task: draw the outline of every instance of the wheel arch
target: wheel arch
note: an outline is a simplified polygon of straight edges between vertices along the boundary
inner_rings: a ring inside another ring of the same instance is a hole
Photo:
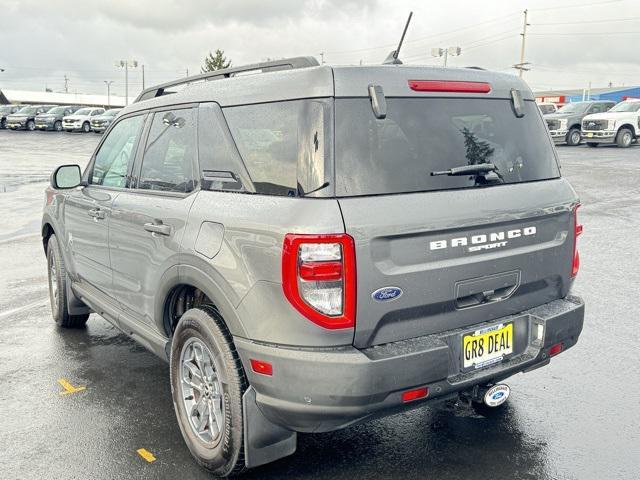
[[[637,135],[636,128],[633,124],[629,123],[626,123],[622,125],[617,129],[616,135],[620,133],[621,130],[625,128],[631,130],[632,133],[634,137]]]
[[[159,286],[155,309],[155,320],[157,328],[169,338],[171,338],[179,320],[179,314],[190,307],[207,304],[217,309],[230,333],[234,336],[246,337],[247,333],[237,314],[232,302],[227,298],[222,289],[213,279],[200,269],[190,265],[174,265],[164,274]]]

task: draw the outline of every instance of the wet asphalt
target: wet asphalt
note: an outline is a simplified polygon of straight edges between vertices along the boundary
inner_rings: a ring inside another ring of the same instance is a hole
[[[513,392],[505,411],[495,418],[482,418],[463,406],[423,408],[332,433],[300,436],[295,455],[250,472],[243,479],[281,478],[348,479],[356,478],[513,479],[640,479],[640,157],[640,145],[625,150],[614,147],[558,147],[565,176],[572,182],[583,203],[579,216],[586,230],[580,239],[582,267],[573,291],[586,300],[585,328],[577,346],[553,359],[550,366],[508,380]],[[117,479],[121,478],[194,479],[212,478],[193,462],[179,432],[172,407],[168,366],[94,314],[84,330],[59,330],[51,320],[47,296],[46,267],[39,231],[44,186],[53,167],[67,162],[85,165],[100,137],[95,134],[0,131],[0,479]],[[149,464],[136,451],[144,447],[157,459]],[[65,395],[60,380],[67,380],[77,391]]]

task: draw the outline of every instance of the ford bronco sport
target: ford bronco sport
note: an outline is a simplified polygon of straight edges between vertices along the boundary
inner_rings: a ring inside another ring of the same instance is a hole
[[[580,265],[575,244],[582,228],[577,219],[578,196],[561,174],[553,145],[529,88],[516,77],[474,69],[447,69],[396,65],[345,67],[319,66],[315,59],[303,57],[208,73],[147,89],[109,127],[83,173],[78,165],[63,165],[53,173],[44,208],[42,235],[48,261],[51,304],[54,320],[62,327],[80,327],[94,311],[170,364],[170,383],[178,424],[194,459],[218,476],[231,475],[294,453],[297,432],[326,432],[409,408],[460,398],[480,408],[502,404],[510,392],[503,379],[549,364],[552,357],[575,345],[583,326],[584,304],[569,292]]]

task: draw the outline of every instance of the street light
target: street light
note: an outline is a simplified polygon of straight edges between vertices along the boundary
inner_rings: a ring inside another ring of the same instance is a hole
[[[432,48],[431,53],[432,57],[444,57],[444,67],[447,67],[448,57],[449,55],[454,56],[459,56],[461,53],[461,47],[449,47],[447,48]]]
[[[128,105],[128,71],[129,67],[136,68],[138,64],[137,60],[121,60],[116,62],[116,67],[123,68],[125,69],[125,104]]]
[[[107,81],[105,80],[104,82],[107,86],[107,91],[108,103],[108,107],[110,107],[110,85],[114,82],[112,81]]]

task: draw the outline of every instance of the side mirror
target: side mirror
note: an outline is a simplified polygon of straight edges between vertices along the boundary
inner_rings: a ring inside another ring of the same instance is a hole
[[[53,173],[51,177],[51,186],[55,189],[71,189],[80,186],[82,182],[81,175],[81,170],[79,165],[61,165]]]

